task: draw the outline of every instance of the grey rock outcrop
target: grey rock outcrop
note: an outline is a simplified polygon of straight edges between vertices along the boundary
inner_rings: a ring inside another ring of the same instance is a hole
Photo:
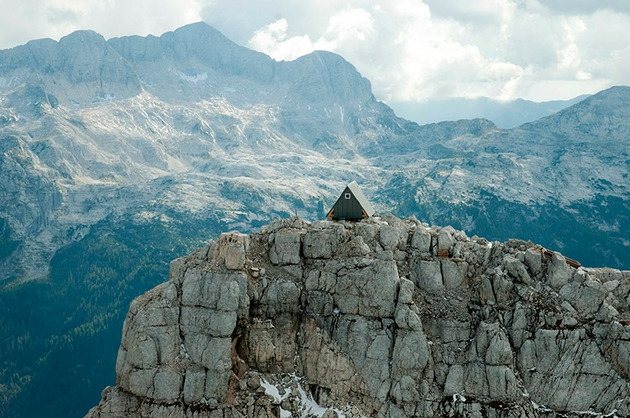
[[[417,221],[375,218],[357,223],[318,222],[312,225],[298,219],[278,221],[249,236],[230,232],[192,254],[172,262],[169,280],[133,301],[126,320],[116,368],[118,385],[105,389],[101,402],[88,413],[87,417],[225,417],[338,416],[411,417],[420,416],[513,417],[598,415],[627,417],[630,412],[630,309],[630,272],[570,267],[559,253],[551,256],[541,248],[519,241],[491,244],[450,228],[432,228]]]

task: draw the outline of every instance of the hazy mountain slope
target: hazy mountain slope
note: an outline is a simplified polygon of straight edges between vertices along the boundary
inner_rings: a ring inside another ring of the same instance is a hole
[[[237,228],[246,232],[278,216],[300,215],[312,219],[320,218],[346,182],[357,179],[380,210],[414,215],[442,225],[449,223],[485,237],[533,239],[590,265],[629,266],[628,247],[628,88],[612,88],[555,116],[511,130],[502,130],[486,119],[421,125],[399,118],[372,95],[368,81],[340,56],[320,51],[290,62],[279,62],[235,44],[205,24],[193,24],[158,37],[128,37],[106,40],[94,32],[76,32],[58,41],[40,40],[0,53],[0,239],[0,322],[0,411],[19,416],[53,416],[60,411],[78,417],[98,396],[101,386],[110,378],[121,318],[130,300],[159,281],[169,260],[221,231]],[[59,375],[55,385],[50,386],[49,375]],[[76,375],[86,379],[75,384]]]
[[[216,177],[246,177],[267,190],[266,181],[304,177],[289,174],[296,168],[299,174],[313,170],[321,175],[307,175],[299,189],[276,182],[271,188],[308,199],[320,192],[322,186],[342,183],[345,179],[369,174],[373,169],[360,161],[349,138],[360,129],[364,133],[382,130],[370,120],[383,111],[394,114],[372,97],[368,82],[340,57],[327,53],[316,53],[291,63],[276,63],[266,56],[237,46],[206,25],[196,24],[154,39],[161,42],[157,59],[149,54],[128,56],[112,75],[105,79],[92,60],[101,60],[101,66],[107,69],[115,50],[99,36],[89,32],[72,34],[57,43],[35,42],[50,48],[45,54],[41,45],[34,52],[31,44],[4,52],[7,67],[13,68],[13,56],[32,55],[31,59],[16,60],[33,71],[29,78],[7,75],[4,113],[11,122],[3,128],[3,135],[11,135],[11,142],[4,140],[5,155],[14,166],[18,158],[30,167],[16,176],[30,185],[40,176],[52,180],[50,195],[58,197],[49,204],[42,202],[41,187],[18,186],[16,192],[4,194],[3,213],[17,238],[28,246],[34,235],[41,253],[49,257],[52,250],[65,242],[67,229],[76,223],[91,224],[113,210],[121,212],[156,193],[161,193],[160,186],[145,182],[165,176],[179,175],[179,182],[216,183]],[[45,275],[47,258],[21,261],[21,251],[4,263],[3,277]],[[113,46],[123,51],[150,50],[143,42],[150,43],[153,37],[110,40]],[[211,203],[220,206],[216,191],[183,201],[197,210]],[[66,51],[80,40],[84,42],[70,61],[35,67],[43,58],[72,55]],[[340,164],[326,164],[330,150],[338,154]],[[21,207],[36,202],[29,217]],[[142,195],[138,195],[132,188],[142,185]],[[31,188],[32,194],[16,199],[16,194],[25,194]],[[44,229],[35,220],[46,219]],[[98,195],[98,204],[93,204],[94,195]],[[271,204],[285,205],[282,199]],[[142,92],[136,89],[142,79]],[[210,182],[202,176],[213,176]],[[13,271],[19,265],[24,271]]]
[[[471,98],[430,99],[423,102],[387,102],[398,115],[421,124],[433,123],[446,120],[453,120],[483,118],[491,120],[498,126],[505,129],[513,128],[538,119],[550,115],[577,103],[588,96],[582,95],[572,99],[541,102],[519,99],[508,101],[499,101],[484,97]]]
[[[436,155],[433,159],[409,158],[413,163],[396,173],[381,192],[384,199],[405,214],[418,214],[434,222],[440,221],[502,239],[517,237],[531,239],[562,250],[589,265],[596,265],[603,259],[616,266],[626,266],[628,262],[627,239],[630,230],[628,166],[630,145],[630,87],[615,87],[599,93],[557,114],[512,130],[492,130],[479,136],[463,135],[430,147]],[[398,156],[387,157],[387,161],[399,161]],[[421,155],[426,151],[420,150],[415,153]],[[589,242],[586,246],[578,242]]]

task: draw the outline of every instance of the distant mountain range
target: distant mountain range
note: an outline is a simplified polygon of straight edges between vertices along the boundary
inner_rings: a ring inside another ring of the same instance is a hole
[[[418,123],[424,124],[465,119],[484,118],[490,120],[500,128],[509,129],[553,114],[585,99],[589,95],[582,95],[571,99],[538,102],[522,99],[506,101],[495,100],[487,97],[432,99],[420,102],[410,101],[395,101],[386,103],[395,111],[397,115]]]
[[[535,241],[591,265],[629,268],[630,198],[628,172],[630,157],[630,87],[612,87],[550,116],[504,131],[485,118],[421,125],[401,118],[373,96],[369,82],[349,63],[334,53],[315,52],[290,62],[276,62],[265,55],[237,45],[206,24],[196,23],[159,36],[106,39],[91,31],[74,32],[58,41],[40,39],[0,53],[0,353],[0,416],[81,416],[98,398],[100,388],[113,382],[113,362],[122,319],[132,298],[163,280],[169,261],[228,229],[253,230],[275,217],[300,216],[319,219],[346,183],[357,179],[380,212],[391,212],[461,229],[493,239],[518,238]]]

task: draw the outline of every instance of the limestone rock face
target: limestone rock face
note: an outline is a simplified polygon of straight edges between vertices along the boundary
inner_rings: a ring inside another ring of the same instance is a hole
[[[133,301],[126,319],[116,367],[117,386],[104,389],[102,401],[89,412],[87,417],[283,417],[287,416],[406,417],[429,416],[508,417],[603,415],[630,415],[630,309],[630,272],[570,267],[562,256],[519,241],[491,244],[450,228],[432,228],[413,220],[374,218],[356,223],[320,221],[312,225],[298,219],[278,221],[249,236],[236,233],[223,234],[218,240],[186,257],[172,261],[169,280]]]

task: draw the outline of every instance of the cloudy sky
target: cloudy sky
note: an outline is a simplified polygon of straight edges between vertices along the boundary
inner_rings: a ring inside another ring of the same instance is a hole
[[[2,0],[4,13],[0,14],[0,48],[8,48],[36,38],[49,37],[56,39],[76,29],[93,29],[107,37],[135,34],[160,34],[188,23],[202,20],[217,28],[237,43],[266,53],[278,60],[289,60],[317,49],[330,50],[341,54],[371,80],[376,96],[383,100],[418,101],[434,98],[486,96],[499,99],[525,98],[533,100],[563,99],[597,91],[615,84],[630,84],[630,0],[344,0],[83,0]]]

